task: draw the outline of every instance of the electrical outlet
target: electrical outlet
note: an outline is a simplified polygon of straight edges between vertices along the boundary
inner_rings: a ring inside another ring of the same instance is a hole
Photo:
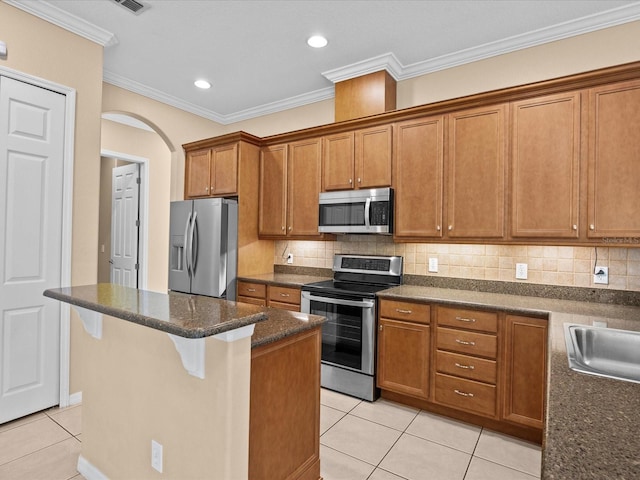
[[[435,273],[438,272],[438,258],[429,258],[428,271],[431,272]]]
[[[163,472],[163,446],[159,443],[152,439],[151,446],[151,466],[156,470],[161,473]]]
[[[291,253],[289,253],[287,257],[287,264],[293,264],[293,254]]]
[[[527,279],[528,277],[528,265],[525,263],[517,263],[516,266],[516,273],[515,275],[516,279]]]
[[[608,284],[608,267],[606,267],[596,266],[594,270],[594,284]]]

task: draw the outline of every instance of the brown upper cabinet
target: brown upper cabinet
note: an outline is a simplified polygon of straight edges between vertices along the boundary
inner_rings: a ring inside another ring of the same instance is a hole
[[[232,195],[237,195],[238,163],[238,143],[226,145],[189,152],[187,152],[185,162],[185,198]]]
[[[321,140],[316,138],[283,145],[264,147],[261,152],[260,169],[259,234],[263,236],[271,236],[278,237],[291,236],[308,238],[321,236],[318,231],[318,201],[321,177]]]
[[[444,116],[434,116],[394,124],[394,187],[395,203],[394,238],[442,237],[443,180],[444,154],[443,150],[444,134]]]
[[[587,234],[589,238],[600,239],[607,237],[627,239],[640,238],[640,81],[634,80],[594,88],[589,91],[589,149],[588,172],[588,227]]]
[[[580,187],[581,92],[570,93],[535,98],[513,103],[511,107],[512,115],[512,204],[511,233],[513,237],[579,238],[579,211]]]
[[[507,129],[507,104],[455,112],[449,115],[449,138],[446,164],[448,172],[447,193],[448,206],[447,235],[451,238],[500,238],[504,236],[505,184],[505,168]]]
[[[323,142],[322,183],[323,191],[386,187],[391,185],[392,128],[390,124],[382,126],[325,136]]]

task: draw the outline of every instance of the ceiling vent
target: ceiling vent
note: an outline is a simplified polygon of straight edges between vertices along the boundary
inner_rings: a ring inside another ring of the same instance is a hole
[[[149,5],[146,5],[136,0],[112,0],[116,3],[125,8],[131,12],[138,15],[149,8]]]

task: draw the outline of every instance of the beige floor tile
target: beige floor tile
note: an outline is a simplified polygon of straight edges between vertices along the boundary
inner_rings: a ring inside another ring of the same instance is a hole
[[[320,457],[321,475],[324,480],[366,480],[374,469],[375,467],[359,460],[327,447],[320,445]]]
[[[488,461],[478,457],[473,457],[464,480],[535,480],[540,478]]]
[[[0,465],[4,464],[69,438],[72,436],[49,418],[45,416],[45,418],[0,433]]]
[[[438,415],[422,411],[409,426],[405,432],[467,453],[472,454],[478,441],[482,428]]]
[[[81,420],[82,406],[78,405],[62,409],[55,409],[47,411],[47,415],[66,430],[75,436],[81,434]]]
[[[495,463],[535,476],[540,476],[541,472],[541,449],[538,445],[511,437],[487,430],[483,430],[474,454],[476,456]]]
[[[350,414],[393,428],[397,430],[404,431],[416,416],[420,410],[383,399],[380,399],[375,402],[368,402],[364,401],[357,405],[350,413]]]
[[[8,422],[4,423],[0,425],[0,433],[20,426],[29,423],[39,420],[46,417],[45,412],[39,412]]]
[[[322,435],[330,428],[337,423],[340,419],[346,415],[346,413],[324,405],[320,405],[320,435]]]
[[[73,437],[17,459],[9,463],[0,466],[0,478],[16,480],[34,480],[38,479],[47,480],[66,480],[77,476],[78,473],[76,469],[78,457],[81,449],[80,444],[74,437]]]
[[[341,452],[376,466],[387,453],[399,437],[401,432],[348,414],[336,424],[320,438],[320,443]]]
[[[438,479],[447,480],[462,480],[467,469],[471,456],[463,452],[404,433],[378,467],[410,480]]]
[[[392,473],[386,471],[379,468],[376,468],[372,475],[367,479],[370,480],[404,480],[404,478],[396,475]]]
[[[321,389],[321,404],[344,412],[348,412],[358,405],[362,400],[327,389]]]

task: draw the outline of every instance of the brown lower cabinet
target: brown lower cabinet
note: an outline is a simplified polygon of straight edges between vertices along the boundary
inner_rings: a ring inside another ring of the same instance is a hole
[[[240,280],[237,284],[237,301],[240,302],[294,311],[300,312],[301,294],[301,290],[297,287],[289,287],[250,282]]]
[[[546,319],[527,317],[486,310],[464,309],[443,305],[385,299],[381,299],[379,310],[378,364],[377,383],[385,398],[540,443],[544,424],[548,333]]]
[[[249,479],[256,480],[286,479],[293,480],[319,480],[320,474],[319,441],[321,329],[318,327],[254,349],[251,358],[250,421],[249,444]]]

